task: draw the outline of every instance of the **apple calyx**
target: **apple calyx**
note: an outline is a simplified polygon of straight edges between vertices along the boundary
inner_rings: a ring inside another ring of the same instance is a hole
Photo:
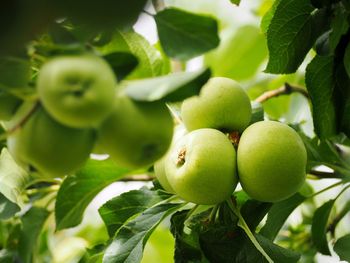
[[[186,148],[184,148],[180,150],[178,156],[176,164],[177,166],[181,166],[185,163],[186,159],[185,161],[186,153]]]

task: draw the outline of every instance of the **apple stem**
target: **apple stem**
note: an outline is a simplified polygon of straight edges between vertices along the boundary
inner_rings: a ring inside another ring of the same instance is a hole
[[[218,209],[219,209],[219,205],[215,205],[212,209],[209,217],[209,220],[211,223],[215,221]]]
[[[239,209],[236,205],[231,198],[228,201],[227,199],[227,203],[232,212],[238,217],[238,226],[242,228],[245,232],[250,240],[256,248],[266,259],[269,263],[273,263],[274,262],[261,246],[254,235],[251,231],[249,227],[242,216]]]
[[[184,222],[186,223],[189,219],[194,213],[199,206],[199,205],[196,204],[196,206],[195,204],[187,214]]]

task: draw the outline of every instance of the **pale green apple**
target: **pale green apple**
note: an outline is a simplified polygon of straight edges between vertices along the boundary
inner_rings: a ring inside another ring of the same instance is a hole
[[[91,151],[95,141],[95,132],[91,129],[77,129],[64,126],[53,119],[46,113],[44,109],[40,107],[34,112],[21,128],[18,129],[13,135],[8,138],[7,144],[10,152],[20,163],[25,164],[34,168],[40,173],[45,176],[52,177],[61,177],[75,171],[81,167],[89,157]]]
[[[46,109],[52,117],[61,123],[68,126],[77,128],[96,127],[102,122],[113,109],[114,98],[116,83],[116,78],[110,66],[103,59],[93,55],[68,55],[56,57],[48,61],[40,70],[37,82],[37,87],[40,99]]]
[[[238,180],[236,172],[236,153],[234,148],[229,139],[221,132],[214,129],[205,128],[193,131],[178,140],[165,160],[165,165],[166,175],[169,182],[175,193],[185,200],[193,203],[210,205],[222,202],[230,197],[236,187]]]
[[[305,181],[307,156],[305,147],[301,139],[297,133],[287,125],[276,121],[260,121],[249,126],[242,135],[239,142],[237,154],[237,159],[239,179],[243,189],[253,198],[260,201],[273,202],[280,201],[289,197],[298,191]]]
[[[249,125],[252,112],[250,100],[244,89],[243,89],[232,79],[220,77],[216,77],[209,80],[201,90],[199,96],[192,97],[185,100],[182,105],[181,111],[181,115],[187,129],[190,131],[201,128],[213,128],[228,132],[236,131],[241,132]]]
[[[137,102],[130,99],[124,94],[120,93],[116,99],[114,109],[109,117],[104,121],[99,130],[98,143],[110,156],[116,163],[122,166],[130,168],[139,168],[149,166],[164,155],[170,146],[173,133],[173,121],[169,111],[165,104],[161,102]]]
[[[168,181],[166,174],[166,171],[164,166],[167,155],[171,152],[172,148],[172,147],[176,142],[178,140],[184,136],[188,132],[183,124],[179,124],[175,127],[174,132],[174,134],[172,140],[172,144],[170,148],[166,154],[159,160],[154,164],[154,169],[155,175],[161,185],[164,189],[165,190],[170,193],[175,193]]]

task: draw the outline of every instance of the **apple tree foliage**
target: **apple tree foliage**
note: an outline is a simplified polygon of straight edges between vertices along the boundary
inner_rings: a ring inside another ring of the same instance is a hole
[[[134,170],[116,166],[112,161],[91,159],[80,170],[61,179],[44,179],[22,169],[8,152],[6,142],[9,131],[0,126],[0,262],[69,262],[67,258],[55,259],[55,249],[59,250],[59,239],[67,247],[80,241],[80,251],[71,262],[141,262],[148,241],[160,249],[170,238],[159,229],[163,225],[168,225],[173,238],[173,257],[175,262],[312,262],[317,254],[337,256],[342,260],[350,261],[350,229],[343,226],[350,209],[350,202],[346,198],[350,175],[350,0],[261,0],[254,8],[254,21],[259,19],[260,29],[253,23],[237,25],[219,7],[230,4],[238,13],[247,0],[215,1],[157,1],[74,1],[40,0],[27,2],[18,1],[6,1],[0,12],[0,105],[16,105],[25,101],[30,105],[37,100],[36,79],[44,62],[53,56],[94,52],[106,60],[129,97],[136,101],[164,101],[177,112],[178,102],[197,94],[211,76],[221,76],[236,79],[246,88],[253,103],[253,122],[266,118],[285,122],[298,131],[308,151],[307,182],[300,191],[288,199],[274,203],[260,202],[250,198],[242,191],[233,192],[232,202],[209,206],[199,206],[184,202],[163,190],[157,181],[145,187],[120,194],[96,208],[105,225],[81,228],[71,239],[64,238],[71,228],[79,226],[82,222],[86,208],[103,189],[115,182],[135,178],[142,174],[153,179],[153,169]],[[154,45],[132,28],[140,16],[154,20],[160,42]],[[202,69],[186,70],[189,60],[199,56],[203,58]],[[18,125],[29,112],[30,108],[17,119]],[[289,219],[297,214],[301,218],[292,224]],[[0,119],[9,118],[5,113]]]

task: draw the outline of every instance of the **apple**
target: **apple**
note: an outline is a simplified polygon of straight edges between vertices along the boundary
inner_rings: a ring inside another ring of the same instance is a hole
[[[173,133],[173,121],[169,111],[165,104],[161,102],[137,102],[130,99],[125,94],[120,92],[117,96],[113,112],[110,115],[102,124],[98,133],[98,143],[110,156],[117,164],[127,168],[139,168],[149,166],[164,155],[170,146]]]
[[[251,119],[252,111],[251,104],[248,96],[244,90],[232,79],[220,77],[216,77],[210,79],[202,88],[199,96],[192,97],[185,100],[184,101],[181,108],[181,115],[187,129],[190,131],[201,128],[213,128],[228,132],[236,131],[241,132],[249,125]]]
[[[185,200],[191,202],[198,204],[209,205],[220,203],[229,198],[236,186],[238,181],[236,170],[236,151],[227,136],[218,130],[207,128],[192,131],[177,141],[171,151],[166,157],[165,164],[166,175],[171,187],[174,189],[175,193]]]
[[[306,171],[307,153],[304,145],[301,139],[297,133],[287,125],[276,121],[260,121],[249,126],[243,133],[240,139],[237,152],[238,175],[242,187],[247,194],[256,200],[268,202],[275,202],[283,200],[289,197],[298,191],[305,181]]]
[[[0,120],[2,120],[6,121],[10,120],[14,113],[21,103],[22,101],[18,98],[5,91],[1,91],[0,89]]]
[[[44,107],[52,117],[61,123],[68,126],[77,128],[96,127],[106,118],[113,108],[116,80],[113,71],[108,64],[103,59],[93,55],[70,55],[65,56],[59,56],[48,61],[40,70],[37,82],[37,87],[40,99]]]
[[[51,177],[61,177],[75,171],[81,167],[89,157],[91,151],[96,137],[95,132],[91,129],[77,129],[64,126],[50,117],[50,115],[40,106],[30,117],[19,130],[9,137],[7,143],[9,151],[19,163],[22,163],[34,168],[44,176]]]
[[[158,180],[160,184],[164,189],[165,190],[170,193],[175,193],[168,181],[166,174],[165,166],[165,160],[167,156],[172,149],[172,147],[176,142],[178,140],[184,136],[188,132],[184,126],[183,124],[179,124],[175,127],[174,132],[174,134],[172,140],[172,145],[171,145],[169,150],[168,151],[160,160],[156,161],[154,165],[154,169],[155,175]]]

